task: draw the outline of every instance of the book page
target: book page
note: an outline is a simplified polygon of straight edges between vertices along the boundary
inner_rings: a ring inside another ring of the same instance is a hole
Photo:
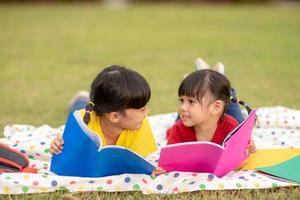
[[[103,147],[99,150],[97,157],[97,161],[98,159],[97,165],[99,169],[97,173],[97,177],[101,177],[105,176],[116,175],[125,173],[142,174],[148,174],[148,175],[152,174],[152,173],[155,168],[156,167],[139,155],[129,149],[119,146],[111,145]]]
[[[196,142],[190,142],[174,144],[165,146],[161,150],[158,166],[161,167],[167,171],[176,171],[197,172],[206,172],[213,173],[220,157],[221,157],[223,151],[223,147],[215,143],[209,142],[198,141]]]
[[[81,116],[79,111],[75,111],[74,114],[74,116],[78,124],[86,135],[96,144],[98,148],[101,148],[102,147],[102,143],[101,138],[98,136],[99,135],[90,129],[88,127],[84,122]]]

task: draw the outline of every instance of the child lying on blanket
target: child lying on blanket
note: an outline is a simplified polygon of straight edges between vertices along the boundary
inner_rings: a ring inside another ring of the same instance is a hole
[[[148,111],[147,104],[151,95],[151,91],[147,81],[138,73],[120,66],[113,65],[105,69],[97,75],[91,86],[90,100],[85,109],[80,110],[83,120],[89,128],[98,134],[102,141],[103,146],[110,145],[116,145],[125,147],[143,156],[146,156],[158,149],[147,117]],[[57,154],[62,151],[64,142],[61,135],[58,135],[51,143],[50,152]],[[152,174],[157,175],[165,171],[157,167]]]
[[[238,124],[237,120],[231,116],[225,113],[230,102],[230,94],[231,86],[229,80],[221,73],[208,69],[202,69],[193,72],[184,79],[179,87],[178,93],[180,105],[179,106],[179,114],[180,118],[172,127],[167,130],[167,144],[171,144],[195,141],[210,141],[219,144],[221,144],[225,138]],[[250,153],[255,152],[255,146],[253,140],[251,140],[247,148],[246,153]]]

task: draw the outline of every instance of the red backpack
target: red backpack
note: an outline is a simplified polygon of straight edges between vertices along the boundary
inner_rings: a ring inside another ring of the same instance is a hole
[[[3,144],[0,144],[0,173],[6,173],[10,172],[12,173],[21,172],[36,173],[38,169],[34,168],[29,168],[29,161],[27,157],[21,153]]]

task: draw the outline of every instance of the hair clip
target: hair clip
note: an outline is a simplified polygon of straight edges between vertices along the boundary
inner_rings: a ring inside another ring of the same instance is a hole
[[[90,101],[86,106],[86,112],[91,112],[95,106],[95,104],[94,103]]]

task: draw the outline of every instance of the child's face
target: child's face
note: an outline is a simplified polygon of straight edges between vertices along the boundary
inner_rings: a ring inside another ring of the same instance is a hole
[[[190,127],[197,126],[202,124],[206,122],[210,119],[211,113],[210,102],[206,99],[208,98],[203,98],[201,104],[196,98],[185,96],[180,96],[179,99],[179,114],[182,121],[185,126]]]
[[[120,116],[120,126],[125,129],[138,129],[141,127],[143,120],[147,115],[149,111],[148,107],[146,106],[143,107],[139,109],[137,109],[129,108],[131,109],[125,109],[124,111]]]

